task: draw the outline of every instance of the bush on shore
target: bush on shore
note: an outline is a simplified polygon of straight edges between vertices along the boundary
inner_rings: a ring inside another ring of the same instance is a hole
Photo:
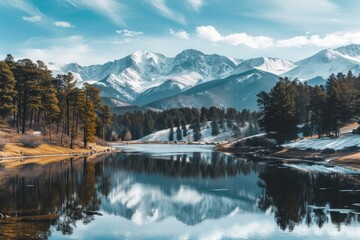
[[[29,135],[21,135],[19,138],[19,143],[23,144],[24,147],[31,148],[35,148],[42,144],[46,143],[45,142],[43,138],[39,136]]]

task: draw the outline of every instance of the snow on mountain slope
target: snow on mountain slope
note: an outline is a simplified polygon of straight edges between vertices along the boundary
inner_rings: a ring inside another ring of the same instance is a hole
[[[59,73],[72,72],[76,77],[79,83],[90,82],[103,89],[102,95],[108,97],[119,97],[120,100],[134,102],[138,95],[150,89],[160,86],[168,81],[176,82],[180,89],[185,89],[195,85],[199,82],[203,82],[228,76],[235,69],[236,65],[233,61],[226,57],[214,54],[208,55],[196,50],[189,49],[182,52],[173,58],[168,58],[161,54],[153,53],[145,51],[137,51],[132,54],[121,59],[106,63],[102,65],[81,66],[75,63],[59,66],[53,64],[52,67],[55,72]],[[130,91],[127,95],[124,91]]]
[[[350,44],[352,45],[349,45],[337,48],[334,50],[337,52],[340,54],[341,54],[346,58],[353,60],[354,60],[360,63],[360,45],[354,44]]]
[[[295,64],[289,61],[276,58],[262,57],[258,58],[254,58],[247,60],[244,61],[238,65],[238,66],[232,74],[237,74],[245,72],[255,68],[256,69],[257,69],[275,74],[281,74],[288,71],[292,69],[296,66]]]
[[[355,74],[360,73],[360,54],[359,45],[348,45],[350,46],[334,49],[329,49],[323,50],[312,56],[296,63],[296,67],[287,72],[281,75],[286,76],[292,78],[298,78],[303,80],[311,79],[319,76],[325,79],[329,77],[333,73],[337,74],[337,73],[341,72],[345,74],[350,70]]]
[[[211,123],[209,120],[205,126],[201,128],[201,132],[202,138],[198,141],[201,142],[219,142],[226,141],[234,137],[234,133],[233,129],[228,129],[228,127],[226,131],[221,131],[221,129],[219,135],[213,136],[211,133],[212,129],[211,127]],[[138,140],[140,142],[155,142],[160,141],[164,142],[169,141],[169,138],[170,128],[168,129],[161,130],[146,136]],[[189,140],[192,141],[193,131],[192,129],[189,129],[190,125],[187,125],[188,133],[187,131],[189,137],[183,137],[182,141],[189,142]],[[249,123],[245,123],[244,127],[240,128],[241,133],[246,133],[249,127]],[[173,128],[174,132],[174,137],[176,140],[176,129],[175,127]]]
[[[175,96],[150,103],[146,106],[162,109],[166,109],[182,107],[193,107],[197,108],[214,106],[223,107],[233,107],[237,109],[242,109],[246,108],[252,110],[257,110],[257,94],[262,91],[269,91],[275,84],[278,80],[278,76],[270,73],[255,69],[254,69],[247,72],[236,75],[232,75],[226,78],[207,82],[197,85]]]
[[[85,82],[93,84],[102,90],[102,97],[106,97],[127,103],[144,105],[156,102],[157,108],[162,108],[191,106],[198,107],[211,105],[242,107],[256,109],[256,95],[259,91],[268,90],[280,76],[285,76],[291,79],[298,78],[302,80],[310,80],[309,84],[316,84],[323,83],[330,74],[340,72],[347,73],[350,69],[355,74],[360,74],[360,45],[354,44],[334,49],[328,49],[321,51],[310,57],[294,63],[289,61],[276,58],[263,57],[244,60],[229,58],[215,54],[205,54],[199,51],[192,49],[185,50],[172,58],[160,54],[144,51],[137,51],[123,58],[103,64],[84,66],[74,63],[64,65],[52,63],[47,64],[53,75],[72,72],[79,87]],[[238,78],[238,76],[253,70],[257,71],[252,74]],[[264,76],[264,73],[272,74]],[[203,90],[199,89],[200,84]]]

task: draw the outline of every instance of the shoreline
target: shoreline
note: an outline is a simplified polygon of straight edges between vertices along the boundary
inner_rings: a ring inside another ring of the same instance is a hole
[[[0,168],[16,168],[24,165],[33,163],[38,164],[44,165],[65,160],[70,158],[74,158],[90,156],[94,156],[108,153],[106,154],[121,151],[111,146],[105,146],[91,145],[91,148],[88,149],[80,148],[71,149],[48,144],[42,144],[34,148],[27,148],[17,143],[8,143],[0,153]]]
[[[356,150],[338,150],[331,153],[325,153],[320,150],[304,150],[289,148],[284,148],[284,149],[272,152],[269,148],[259,147],[240,148],[234,147],[220,147],[215,150],[222,152],[232,154],[236,156],[245,156],[250,158],[254,161],[264,162],[275,161],[279,161],[285,163],[287,162],[308,163],[323,165],[339,166],[353,170],[360,171],[360,152]]]

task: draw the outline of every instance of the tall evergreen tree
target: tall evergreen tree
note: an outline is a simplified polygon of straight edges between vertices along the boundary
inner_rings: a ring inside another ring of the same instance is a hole
[[[311,94],[310,104],[311,116],[311,122],[313,127],[311,128],[315,127],[318,134],[319,139],[320,138],[324,131],[325,112],[326,102],[326,97],[327,99],[326,92],[321,87],[317,86],[316,86],[312,89]]]
[[[173,127],[170,127],[169,135],[168,139],[170,140],[168,141],[174,141],[174,132]]]
[[[6,119],[10,114],[16,110],[16,108],[14,105],[14,98],[16,97],[16,93],[15,89],[16,81],[10,68],[4,61],[0,61],[0,121]]]
[[[181,141],[183,136],[182,137],[182,132],[179,125],[178,124],[176,131],[176,139],[179,141]]]
[[[219,125],[216,119],[214,119],[213,121],[212,119],[211,126],[212,129],[211,134],[214,136],[218,135],[220,133],[219,129]]]

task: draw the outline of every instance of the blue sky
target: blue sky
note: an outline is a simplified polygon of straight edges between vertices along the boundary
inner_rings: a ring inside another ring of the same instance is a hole
[[[360,1],[356,0],[219,0],[24,0],[0,0],[0,53],[2,57],[11,52],[16,58],[29,58],[62,63],[77,62],[83,65],[101,63],[120,58],[137,50],[144,50],[158,52],[168,56],[173,56],[185,49],[194,48],[207,53],[215,53],[237,58],[248,58],[262,56],[278,57],[295,61],[308,56],[324,48],[332,48],[353,43],[360,43]]]

